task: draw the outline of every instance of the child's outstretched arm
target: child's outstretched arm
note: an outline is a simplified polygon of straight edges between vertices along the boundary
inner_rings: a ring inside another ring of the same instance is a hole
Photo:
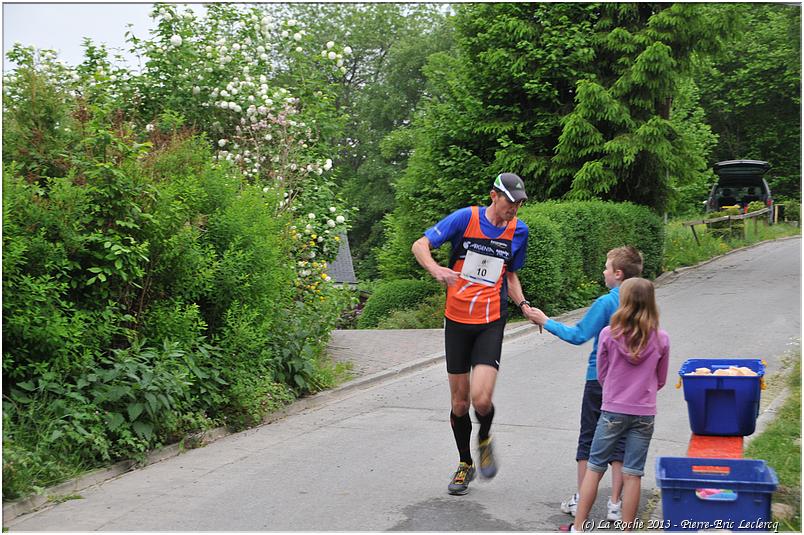
[[[544,327],[550,332],[565,341],[577,345],[582,344],[598,335],[603,328],[609,323],[610,315],[607,311],[606,303],[599,298],[593,304],[581,320],[574,326],[568,326],[544,316]]]
[[[532,311],[537,310],[532,308],[525,298],[521,283],[516,272],[510,271],[506,273],[508,285],[508,294],[515,304],[524,303],[521,307],[521,311],[526,318],[532,321]],[[537,323],[540,333],[542,332],[542,325]]]

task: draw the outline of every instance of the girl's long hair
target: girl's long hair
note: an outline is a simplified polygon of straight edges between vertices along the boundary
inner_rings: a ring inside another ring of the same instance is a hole
[[[636,277],[625,280],[620,287],[620,304],[610,321],[612,337],[616,338],[623,337],[631,353],[630,358],[633,362],[639,361],[641,352],[648,342],[653,332],[657,330],[659,325],[659,316],[655,298],[654,285],[648,280]]]

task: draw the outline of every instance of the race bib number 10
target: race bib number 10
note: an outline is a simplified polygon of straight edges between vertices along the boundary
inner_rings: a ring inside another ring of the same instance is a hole
[[[468,251],[463,264],[460,277],[471,282],[489,286],[494,286],[500,278],[504,263],[503,259],[480,254],[473,251]]]

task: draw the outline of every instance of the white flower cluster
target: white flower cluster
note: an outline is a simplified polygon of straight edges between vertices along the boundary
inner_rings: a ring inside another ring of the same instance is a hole
[[[281,211],[288,211],[299,224],[296,260],[307,263],[299,268],[305,291],[317,291],[328,279],[324,261],[336,254],[340,235],[346,230],[348,214],[329,206],[335,195],[327,190],[325,174],[333,169],[333,159],[322,157],[317,138],[318,126],[310,118],[319,117],[318,110],[329,110],[333,101],[327,85],[334,82],[328,70],[346,74],[352,49],[332,40],[323,45],[316,43],[299,21],[277,19],[258,8],[246,8],[233,4],[217,4],[208,7],[208,16],[195,21],[185,13],[178,15],[179,6],[161,4],[157,8],[159,40],[143,41],[139,48],[148,57],[164,59],[145,68],[174,93],[183,94],[193,106],[197,106],[215,146],[217,160],[235,165],[245,178],[265,193],[266,202],[276,202],[275,191],[284,192],[276,207]],[[324,75],[306,79],[299,86],[295,66],[314,67],[319,73],[321,63],[327,66]],[[288,86],[280,87],[277,79],[289,79]],[[323,193],[306,194],[320,186]],[[301,102],[300,97],[308,94],[312,100]],[[148,124],[145,131],[153,132],[153,124]],[[315,51],[323,48],[320,58]]]
[[[343,73],[347,72],[346,66],[344,64],[344,56],[351,55],[352,51],[351,47],[347,46],[343,47],[341,52],[338,52],[334,49],[336,45],[334,41],[328,41],[321,53],[322,58],[330,60],[334,62],[334,68],[338,69]]]

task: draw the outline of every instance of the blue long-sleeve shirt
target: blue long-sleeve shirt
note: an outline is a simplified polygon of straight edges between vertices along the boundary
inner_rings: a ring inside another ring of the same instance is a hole
[[[545,324],[545,329],[565,341],[577,345],[583,344],[594,337],[593,347],[589,357],[587,371],[586,380],[597,380],[597,359],[598,339],[601,332],[609,323],[611,317],[619,306],[619,286],[610,290],[608,294],[598,297],[584,316],[575,326],[567,326],[550,318]]]

